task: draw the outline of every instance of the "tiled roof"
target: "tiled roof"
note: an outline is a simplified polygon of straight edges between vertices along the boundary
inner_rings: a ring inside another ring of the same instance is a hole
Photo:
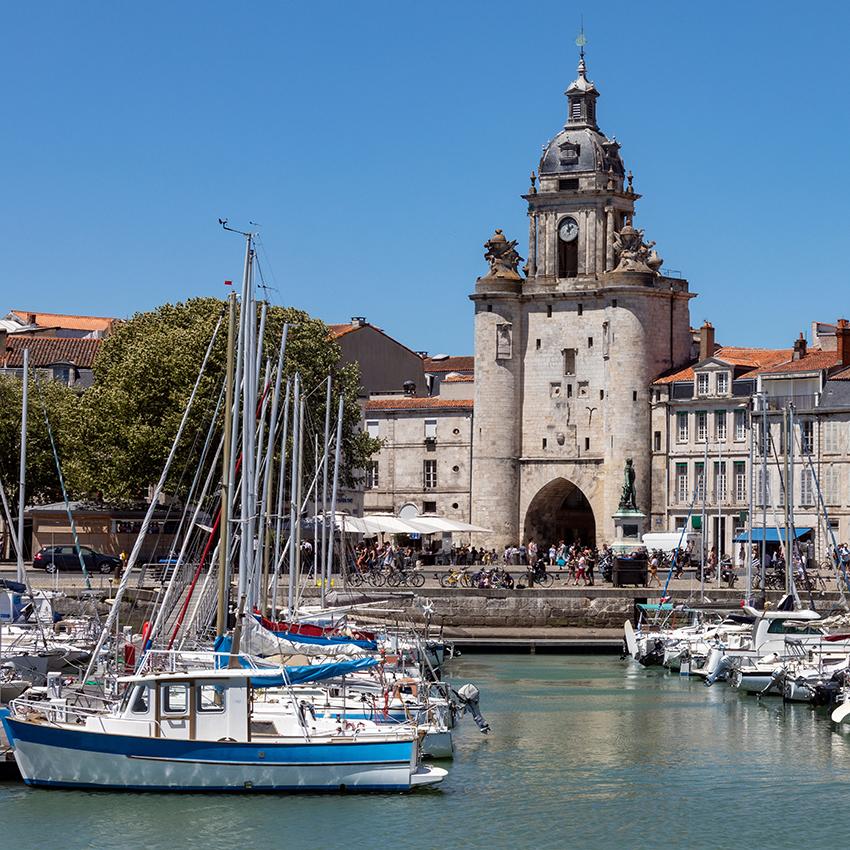
[[[829,380],[839,380],[843,381],[847,380],[850,381],[850,366],[848,366],[834,374],[830,376]]]
[[[55,327],[72,330],[99,331],[110,331],[117,319],[111,317],[85,316],[66,314],[49,313],[23,310],[14,310],[10,312],[29,324],[31,317],[34,317],[34,323],[40,327]]]
[[[446,376],[443,380],[445,383],[464,382],[474,382],[474,375],[466,375],[454,373]]]
[[[364,325],[356,325],[349,323],[344,324],[332,324],[328,325],[330,335],[334,340],[346,334],[364,327]]]
[[[429,357],[424,358],[424,368],[426,372],[436,373],[457,372],[470,372],[474,371],[474,356],[452,356],[436,360]]]
[[[783,362],[765,366],[756,370],[753,374],[783,374],[823,370],[832,368],[841,365],[836,351],[823,351],[819,349],[814,349],[798,360],[793,360],[789,357],[785,358]]]
[[[387,410],[471,410],[473,406],[473,401],[469,399],[445,399],[434,397],[411,397],[401,396],[397,398],[375,399],[366,402],[366,411]]]
[[[18,334],[6,338],[6,352],[0,352],[4,359],[6,368],[20,368],[23,364],[23,349],[30,349],[30,365],[35,368],[42,368],[61,363],[71,363],[80,368],[91,369],[102,341],[95,338],[68,338],[33,336]]]
[[[715,350],[712,357],[737,367],[743,367],[745,375],[751,370],[761,367],[780,363],[789,359],[792,353],[792,349],[765,349],[730,346],[723,346]],[[692,381],[694,377],[694,367],[701,361],[695,361],[688,366],[659,377],[652,383],[659,384],[667,384],[682,381]]]

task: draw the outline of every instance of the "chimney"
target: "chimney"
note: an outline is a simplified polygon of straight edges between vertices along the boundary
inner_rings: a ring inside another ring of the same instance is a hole
[[[351,319],[351,324],[356,327],[361,327],[368,324],[366,317],[358,316],[352,316]]]
[[[805,357],[807,352],[807,343],[802,331],[801,331],[798,339],[795,340],[793,347],[793,353],[792,358],[794,361],[798,361]]]
[[[714,355],[715,345],[715,332],[713,326],[706,319],[699,330],[700,339],[699,346],[699,360],[700,362]]]
[[[842,366],[846,366],[850,365],[850,327],[846,319],[839,319],[836,328],[837,353],[839,361]]]

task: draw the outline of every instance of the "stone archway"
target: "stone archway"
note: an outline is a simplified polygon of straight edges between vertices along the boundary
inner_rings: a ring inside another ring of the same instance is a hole
[[[578,540],[587,545],[596,546],[596,523],[593,511],[589,501],[579,487],[564,478],[558,478],[543,487],[532,500],[526,513],[523,532],[523,540],[535,539],[541,547],[564,540],[568,544]]]

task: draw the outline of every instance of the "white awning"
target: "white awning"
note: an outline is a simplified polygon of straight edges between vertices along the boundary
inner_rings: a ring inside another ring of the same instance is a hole
[[[478,532],[483,533],[492,533],[491,530],[463,522],[442,517],[434,516],[417,516],[414,521],[418,524],[428,526],[432,529],[432,533]]]

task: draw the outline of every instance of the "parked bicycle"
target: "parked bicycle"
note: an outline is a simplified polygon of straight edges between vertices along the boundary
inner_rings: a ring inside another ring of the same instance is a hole
[[[446,573],[435,573],[434,576],[439,582],[440,586],[445,588],[462,586],[463,587],[472,587],[471,578],[465,566],[460,568],[452,568]]]

